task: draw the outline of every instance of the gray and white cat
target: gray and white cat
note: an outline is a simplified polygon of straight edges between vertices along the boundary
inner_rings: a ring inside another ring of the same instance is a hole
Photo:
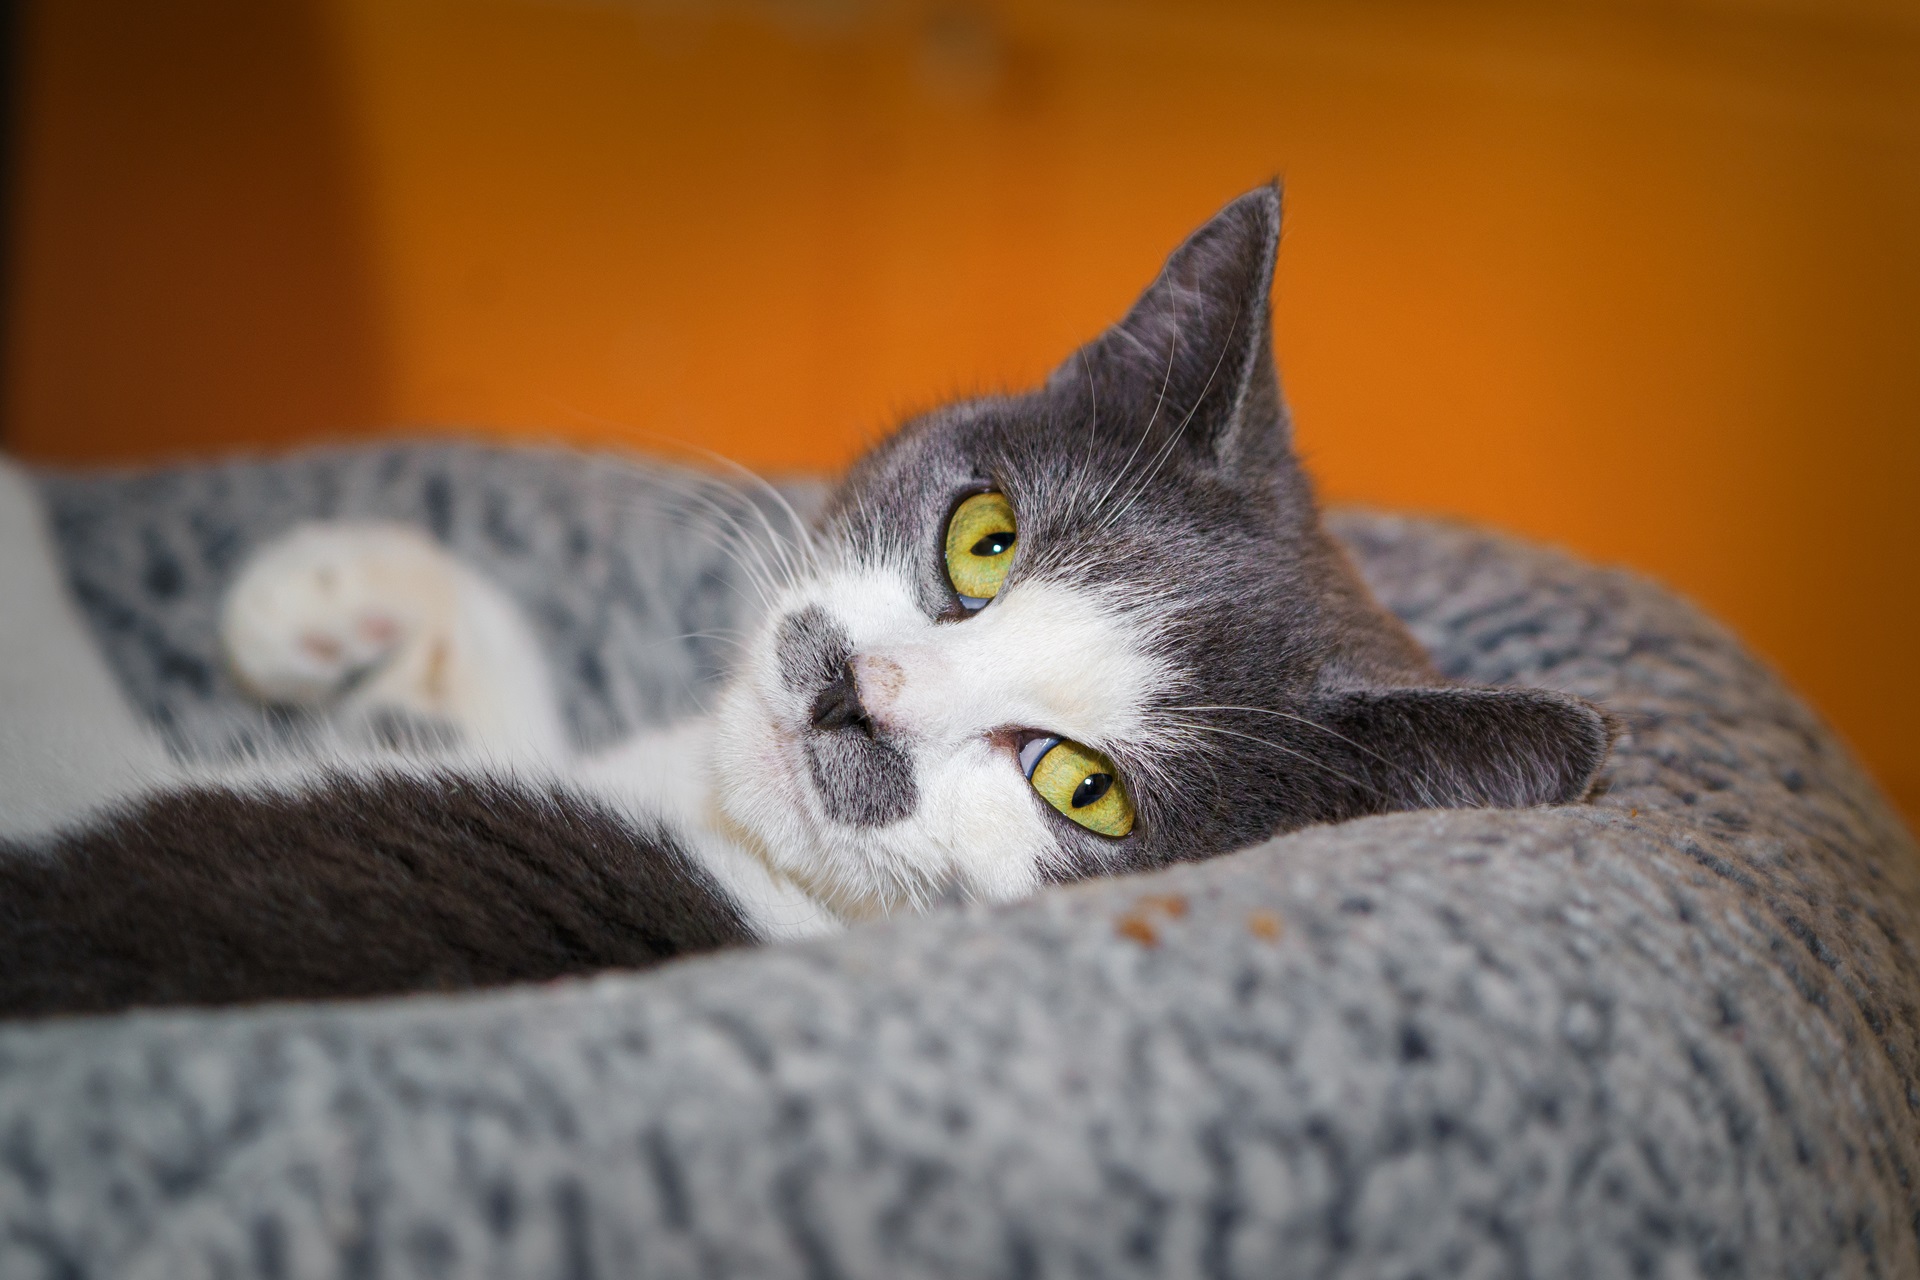
[[[1303,825],[1404,808],[1570,802],[1586,794],[1610,747],[1607,717],[1579,699],[1549,691],[1466,687],[1442,680],[1400,624],[1373,602],[1325,531],[1293,451],[1272,357],[1267,306],[1281,213],[1275,188],[1239,198],[1183,243],[1125,319],[1069,358],[1037,391],[957,402],[908,422],[854,466],[810,531],[783,548],[760,621],[713,712],[586,757],[571,752],[539,646],[505,594],[418,531],[384,524],[309,524],[257,554],[225,601],[222,636],[235,671],[263,699],[328,706],[341,722],[399,714],[451,724],[461,744],[451,763],[407,774],[333,769],[192,784],[194,823],[214,822],[208,796],[272,809],[277,830],[298,832],[328,801],[406,810],[392,786],[440,798],[466,783],[544,823],[571,806],[639,835],[622,857],[673,861],[680,900],[713,903],[720,941],[801,936],[951,898],[1011,900],[1051,883],[1216,855]],[[67,864],[152,862],[122,807],[66,850]],[[18,908],[0,934],[0,968],[59,962],[54,944],[9,960],[7,939],[30,931]],[[312,981],[219,988],[266,994],[324,994],[384,987]],[[0,884],[0,901],[53,901],[73,892],[72,877],[60,889]],[[467,850],[451,835],[431,860],[524,855]],[[305,875],[297,847],[260,874]],[[418,984],[460,985],[461,974],[442,966]]]

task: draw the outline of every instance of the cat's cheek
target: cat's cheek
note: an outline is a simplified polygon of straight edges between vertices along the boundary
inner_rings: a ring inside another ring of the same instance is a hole
[[[1051,836],[1035,807],[1025,779],[1000,750],[982,740],[959,751],[930,774],[919,817],[922,828],[947,855],[949,876],[973,897],[996,902],[1026,897],[1041,886],[1040,868],[1052,852]]]
[[[741,682],[730,689],[720,705],[713,757],[715,795],[727,816],[753,834],[770,854],[811,845],[809,819],[811,792],[798,774],[798,752],[792,733],[782,728],[751,682]]]

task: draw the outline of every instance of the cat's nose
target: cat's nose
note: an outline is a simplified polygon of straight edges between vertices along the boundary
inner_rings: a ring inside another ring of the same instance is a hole
[[[906,682],[906,672],[895,658],[879,653],[856,653],[849,660],[864,712],[883,731],[893,731],[908,727],[900,723],[901,701]]]
[[[820,732],[833,732],[845,729],[856,729],[869,737],[874,737],[874,724],[862,702],[851,661],[843,659],[838,665],[833,677],[817,696],[811,708],[811,723]]]
[[[953,728],[956,701],[964,697],[965,681],[959,680],[949,661],[935,648],[925,645],[892,645],[881,650],[855,653],[849,660],[863,713],[881,737],[913,739],[940,734]]]

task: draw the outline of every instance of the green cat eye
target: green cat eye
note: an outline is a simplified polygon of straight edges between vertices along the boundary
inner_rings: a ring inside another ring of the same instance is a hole
[[[1133,806],[1111,761],[1095,750],[1066,740],[1046,739],[1034,744],[1042,750],[1028,777],[1035,790],[1061,813],[1080,826],[1109,837],[1125,837],[1133,828],[1135,816]]]
[[[950,582],[966,607],[977,609],[997,595],[1007,575],[1014,552],[1017,527],[1011,503],[998,492],[974,494],[959,504],[949,521],[945,539],[945,558]]]

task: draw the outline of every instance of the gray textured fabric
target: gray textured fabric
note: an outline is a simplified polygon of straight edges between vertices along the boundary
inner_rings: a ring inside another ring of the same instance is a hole
[[[517,599],[548,647],[567,722],[580,746],[605,746],[639,725],[690,711],[731,656],[732,634],[755,610],[758,596],[747,566],[767,557],[771,535],[792,532],[777,499],[690,470],[559,451],[419,443],[397,447],[318,450],[279,460],[245,460],[127,472],[43,472],[38,480],[75,594],[134,703],[160,727],[171,749],[191,758],[218,759],[285,747],[310,728],[299,713],[261,707],[244,696],[221,661],[216,631],[219,600],[251,551],[301,521],[328,518],[395,519],[419,524],[488,574]],[[818,484],[787,485],[784,496],[806,509],[819,500]]]
[[[697,960],[645,975],[478,996],[201,1015],[157,1014],[0,1029],[0,1276],[1622,1276],[1920,1276],[1920,867],[1912,841],[1829,733],[1721,630],[1647,583],[1469,530],[1371,515],[1338,522],[1373,585],[1456,675],[1547,684],[1603,700],[1629,725],[1599,802],[1571,809],[1397,815],[1307,831],[1207,864],[1055,891],[1015,907],[944,911],[819,942]]]

